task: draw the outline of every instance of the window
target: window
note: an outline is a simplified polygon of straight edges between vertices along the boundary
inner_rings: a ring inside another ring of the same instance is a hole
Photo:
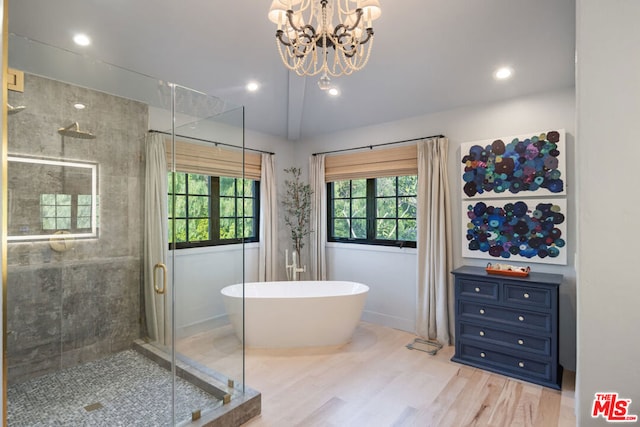
[[[416,219],[417,211],[417,176],[403,176],[399,177],[375,178],[376,232],[376,239],[416,243],[417,227]]]
[[[77,195],[77,218],[76,220],[78,229],[90,229],[91,225],[92,215],[91,216],[92,200],[91,195]],[[99,202],[96,198],[96,206]],[[96,213],[100,211],[97,208]]]
[[[168,176],[169,210],[169,244],[175,243],[175,249],[194,247],[258,241],[259,186],[258,181],[231,177],[216,177],[199,174],[176,172],[173,180],[170,172]]]
[[[56,194],[40,194],[40,217],[42,230],[53,231],[61,231],[59,230],[73,231],[90,230],[92,218],[92,197],[90,194],[86,195]],[[96,195],[96,209],[98,206],[98,201]]]
[[[331,226],[329,235],[336,240],[367,240],[367,180],[363,179],[356,180],[346,180],[328,184],[329,186],[328,192],[331,196],[330,211],[329,215]]]
[[[330,241],[386,245],[415,247],[417,232],[416,216],[417,212],[417,175],[406,176],[345,180],[327,183],[327,193],[329,198],[328,209],[328,235]]]
[[[40,202],[42,229],[45,230],[71,230],[71,218],[72,196],[67,194],[40,194]]]

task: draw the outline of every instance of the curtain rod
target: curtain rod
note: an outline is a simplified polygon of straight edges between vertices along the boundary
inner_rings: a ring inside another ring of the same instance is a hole
[[[397,144],[416,141],[432,138],[444,138],[444,135],[438,134],[440,135],[433,135],[424,137],[409,139],[398,141],[377,144],[358,147],[342,149],[323,152],[313,153],[312,155],[314,156],[322,154],[328,154],[349,151],[364,149],[372,149],[375,147]]]
[[[256,149],[245,147],[239,147],[231,144],[215,141],[209,140],[183,135],[175,134],[176,137],[190,139],[196,141],[211,143],[218,145],[220,145],[238,148],[242,148],[246,150],[262,153],[274,155],[275,153],[267,151]],[[150,129],[147,133],[157,133],[171,136],[172,134],[168,132]]]

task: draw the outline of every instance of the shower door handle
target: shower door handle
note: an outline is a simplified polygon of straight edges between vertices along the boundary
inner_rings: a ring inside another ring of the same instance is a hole
[[[165,264],[161,263],[158,263],[154,266],[153,271],[153,283],[155,292],[160,295],[164,294],[166,289],[167,279],[167,269]],[[163,274],[162,280],[163,280],[162,286],[161,288],[158,286],[156,272],[159,267],[162,270]]]

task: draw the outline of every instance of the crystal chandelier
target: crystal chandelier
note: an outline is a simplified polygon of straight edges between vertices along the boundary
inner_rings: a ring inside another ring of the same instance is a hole
[[[382,15],[379,0],[273,0],[268,16],[271,21],[277,25],[276,41],[281,58],[287,68],[294,71],[301,76],[313,76],[323,73],[318,83],[321,89],[325,90],[331,87],[329,76],[336,77],[350,74],[363,68],[368,61],[372,47],[374,33],[371,23]]]

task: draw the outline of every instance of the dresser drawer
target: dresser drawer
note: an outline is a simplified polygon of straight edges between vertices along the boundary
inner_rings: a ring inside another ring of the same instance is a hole
[[[525,357],[515,356],[511,354],[498,351],[491,348],[473,344],[463,340],[461,343],[461,358],[470,361],[490,367],[493,367],[500,371],[503,371],[525,377],[533,377],[547,381],[551,379],[552,373],[552,367],[550,362],[542,360],[537,360]]]
[[[546,309],[550,309],[552,298],[551,290],[525,286],[516,284],[506,283],[504,285],[504,299],[505,303],[527,307]]]
[[[488,321],[513,326],[520,328],[545,332],[551,332],[552,319],[550,313],[542,313],[532,312],[515,308],[509,308],[472,301],[458,300],[460,320],[474,323],[479,320]]]
[[[499,283],[495,282],[463,278],[459,280],[457,284],[460,297],[483,300],[491,300],[498,301]]]
[[[544,356],[551,356],[551,342],[550,338],[538,337],[506,331],[480,325],[460,322],[460,337],[464,339],[476,340],[477,342],[488,343],[505,346],[517,351],[521,351]]]

